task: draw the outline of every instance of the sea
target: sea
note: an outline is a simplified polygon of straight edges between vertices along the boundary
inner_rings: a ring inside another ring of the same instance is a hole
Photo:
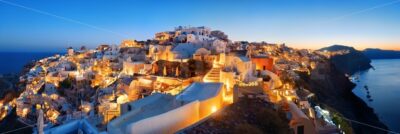
[[[12,73],[16,74],[21,72],[23,68],[23,66],[30,62],[34,60],[39,60],[46,57],[52,56],[60,53],[52,52],[0,52],[0,74],[7,74]]]
[[[372,60],[372,65],[375,69],[370,69],[356,74],[356,78],[358,75],[358,80],[353,81],[358,85],[352,90],[356,95],[365,101],[374,111],[378,116],[382,122],[387,125],[391,131],[400,132],[400,59],[381,59],[379,60]]]

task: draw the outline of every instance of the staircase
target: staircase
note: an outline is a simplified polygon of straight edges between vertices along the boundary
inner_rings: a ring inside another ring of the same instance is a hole
[[[213,68],[204,76],[203,81],[206,82],[220,82],[220,75],[221,67],[218,65],[213,65]]]

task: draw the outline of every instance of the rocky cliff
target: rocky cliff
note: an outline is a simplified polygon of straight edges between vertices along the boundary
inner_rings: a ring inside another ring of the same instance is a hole
[[[352,47],[345,46],[341,45],[332,45],[334,46],[326,47],[319,50],[322,51],[327,51],[331,52],[344,51],[348,51],[348,53],[340,55],[336,55],[331,57],[330,60],[336,67],[340,72],[351,75],[355,73],[356,72],[369,69],[372,67],[370,63],[371,63],[371,60],[360,51],[357,50]]]
[[[346,118],[369,124],[383,128],[388,128],[381,122],[380,122],[377,116],[374,112],[372,108],[368,107],[366,103],[355,95],[352,90],[356,85],[350,81],[331,61],[328,60],[325,62],[318,63],[317,67],[313,70],[308,78],[303,78],[308,87],[316,96],[318,103],[329,106],[329,107],[333,108],[340,113]],[[384,133],[386,132],[377,129],[355,123],[351,123],[354,132],[358,134],[377,134]]]

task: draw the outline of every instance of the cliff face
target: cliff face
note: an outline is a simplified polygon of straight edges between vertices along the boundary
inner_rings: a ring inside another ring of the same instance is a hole
[[[310,89],[316,96],[319,102],[335,109],[347,118],[361,122],[369,124],[382,128],[387,128],[384,124],[380,122],[377,116],[374,112],[372,108],[368,107],[366,103],[355,95],[353,94],[352,90],[355,85],[340,71],[336,68],[334,64],[329,61],[318,64],[316,69],[311,72],[310,78],[305,80],[308,85]],[[353,129],[355,133],[360,134],[375,134],[384,133],[386,132],[376,129],[367,126],[361,125],[355,123],[351,123]]]
[[[356,53],[351,53],[343,55],[339,55],[331,57],[331,60],[332,62],[337,68],[340,72],[352,75],[357,72],[360,71],[366,70],[371,68],[372,66],[370,65],[371,61],[370,59],[365,56],[360,52],[354,52]]]
[[[341,55],[336,55],[331,57],[331,61],[336,67],[340,72],[352,75],[356,72],[369,69],[372,67],[370,63],[371,63],[371,60],[360,51],[357,50],[352,47],[350,47],[339,45],[334,45],[332,46],[320,49],[320,51],[329,51],[331,52],[347,50],[349,53]]]

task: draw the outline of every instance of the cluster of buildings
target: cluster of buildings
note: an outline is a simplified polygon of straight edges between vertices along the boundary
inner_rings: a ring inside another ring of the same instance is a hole
[[[124,133],[173,133],[193,125],[229,105],[238,101],[243,97],[260,98],[286,110],[291,121],[290,125],[296,133],[313,133],[334,132],[338,131],[334,124],[321,122],[328,116],[318,116],[321,109],[315,110],[306,99],[313,95],[302,87],[295,87],[294,81],[300,78],[299,73],[310,75],[310,71],[316,67],[318,63],[324,57],[310,50],[297,50],[283,45],[265,43],[231,42],[222,31],[214,31],[206,27],[184,27],[180,26],[171,31],[156,33],[155,39],[144,41],[127,40],[118,45],[101,45],[92,50],[82,47],[78,49],[68,48],[66,55],[57,55],[39,60],[29,72],[20,77],[20,81],[26,84],[26,90],[15,100],[15,105],[19,119],[27,124],[34,124],[41,121],[44,125],[37,125],[36,132],[53,133],[86,133],[90,134],[101,133],[119,134]],[[300,90],[305,93],[300,95],[296,94]],[[37,114],[39,110],[45,111],[41,114]]]

